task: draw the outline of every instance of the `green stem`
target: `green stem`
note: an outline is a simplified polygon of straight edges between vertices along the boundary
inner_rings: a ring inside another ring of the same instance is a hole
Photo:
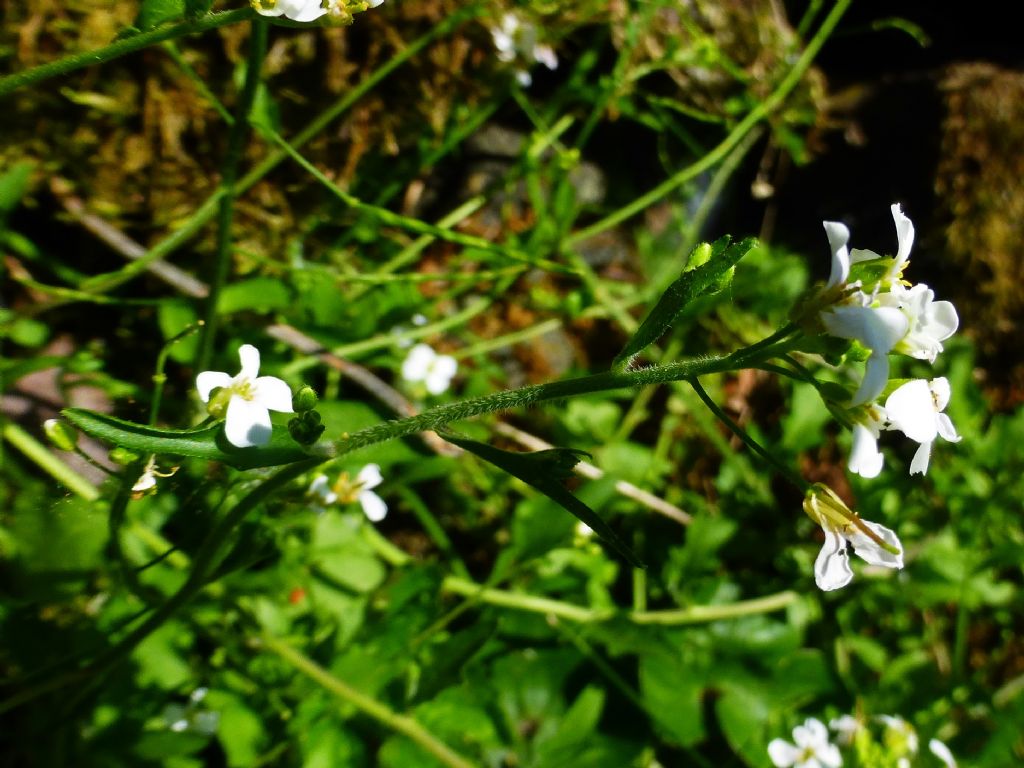
[[[285,662],[315,682],[323,688],[389,728],[407,737],[439,761],[450,768],[473,768],[474,764],[441,741],[413,718],[397,713],[381,702],[357,690],[332,674],[312,660],[282,641],[269,635],[263,635],[255,640],[256,644],[272,652]]]
[[[88,501],[94,501],[100,497],[100,491],[86,479],[73,470],[47,449],[45,445],[38,441],[16,424],[8,421],[3,424],[2,436],[30,460],[73,493]]]
[[[547,598],[516,592],[486,587],[470,580],[454,576],[447,576],[442,583],[442,590],[494,606],[548,615],[578,623],[600,623],[624,615],[614,608],[595,609]],[[773,595],[722,605],[701,605],[678,609],[649,611],[641,610],[630,611],[624,614],[627,619],[635,624],[671,626],[710,622],[781,610],[797,600],[799,594],[787,590]]]
[[[203,32],[250,19],[257,15],[249,7],[221,13],[211,13],[199,19],[186,21],[175,25],[161,27],[124,38],[101,48],[67,56],[59,60],[0,78],[0,97],[24,87],[89,66],[102,63],[164,41],[178,38],[190,34]]]
[[[226,282],[232,258],[232,227],[237,176],[244,146],[250,127],[249,114],[257,92],[267,47],[269,25],[262,19],[254,19],[251,28],[245,78],[231,129],[222,172],[221,187],[224,191],[219,203],[216,249],[204,316],[205,324],[196,361],[196,370],[202,371],[207,369],[212,356],[218,321],[217,303],[221,292]]]
[[[694,378],[711,373],[724,372],[775,356],[787,342],[779,341],[769,344],[764,341],[727,355],[697,357],[663,365],[626,371],[602,373],[555,382],[529,386],[435,407],[414,416],[369,427],[351,434],[344,434],[339,440],[317,444],[326,460],[381,442],[443,427],[451,423],[488,413],[513,409],[541,402],[566,398],[599,391],[633,388]]]
[[[695,376],[687,380],[701,400],[724,425],[746,445],[769,465],[775,468],[795,486],[805,493],[810,486],[802,477],[780,461],[775,456],[760,445],[737,423],[722,410],[706,392]]]
[[[684,168],[648,192],[591,225],[575,233],[567,239],[567,245],[572,246],[594,235],[607,230],[645,209],[675,189],[715,165],[731,152],[756,125],[775,111],[799,82],[826,40],[853,0],[838,0],[791,70],[774,91],[747,114],[728,135],[724,140],[696,162]]]

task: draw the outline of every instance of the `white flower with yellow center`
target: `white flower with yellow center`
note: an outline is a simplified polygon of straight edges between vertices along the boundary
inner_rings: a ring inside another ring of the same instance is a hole
[[[538,28],[531,23],[523,20],[513,13],[505,13],[502,18],[499,26],[490,30],[499,61],[510,63],[518,58],[529,66],[536,62],[542,64],[550,70],[557,70],[558,62],[557,54],[551,46],[538,42]],[[532,77],[527,69],[521,69],[516,72],[516,78],[524,88],[532,84]]]
[[[372,522],[380,522],[386,517],[388,510],[386,502],[372,490],[384,481],[378,464],[370,464],[363,467],[353,481],[346,472],[342,472],[332,486],[327,476],[322,474],[317,476],[310,485],[309,493],[317,498],[322,503],[328,505],[339,503],[345,504],[358,502],[367,518]]]
[[[778,768],[839,768],[843,763],[839,748],[830,742],[827,729],[821,721],[814,718],[808,718],[803,724],[795,727],[793,731],[793,743],[778,738],[771,741],[768,746],[768,754],[773,764]]]
[[[245,344],[238,349],[242,369],[234,378],[225,372],[207,371],[197,374],[196,385],[200,399],[208,405],[208,410],[213,416],[225,418],[225,435],[232,445],[243,448],[268,444],[272,433],[272,427],[269,410],[288,413],[293,412],[291,390],[283,380],[270,376],[259,377],[260,353],[253,345]]]
[[[411,383],[422,383],[430,394],[437,395],[441,394],[449,388],[452,379],[456,374],[458,366],[457,361],[452,356],[439,354],[427,344],[420,343],[414,346],[409,352],[402,365],[401,374],[404,380]]]
[[[250,0],[253,8],[261,15],[272,17],[284,16],[289,19],[300,22],[309,22],[317,20],[329,11],[323,7],[321,0]]]
[[[847,551],[847,544],[851,545],[855,554],[869,564],[898,569],[903,569],[903,549],[900,541],[893,531],[876,523],[862,519],[848,508],[826,485],[815,484],[808,491],[805,497],[803,507],[808,516],[823,528],[825,541],[814,565],[816,585],[824,591],[831,591],[845,586],[854,578]]]

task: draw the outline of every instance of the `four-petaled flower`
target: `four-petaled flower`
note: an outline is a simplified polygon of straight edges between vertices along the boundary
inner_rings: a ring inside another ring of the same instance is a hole
[[[825,540],[814,566],[816,585],[824,591],[831,591],[845,586],[852,580],[853,574],[847,551],[847,545],[852,546],[854,553],[869,564],[898,569],[903,569],[903,551],[901,543],[893,530],[859,517],[847,507],[831,489],[821,484],[814,484],[808,491],[804,499],[803,508],[810,518],[823,528]]]
[[[427,344],[420,343],[416,345],[410,350],[401,367],[401,375],[404,380],[411,383],[423,383],[427,391],[433,395],[439,395],[448,389],[458,367],[457,361],[452,356],[439,354]]]
[[[933,441],[939,436],[950,442],[957,442],[961,440],[950,418],[943,412],[950,399],[950,389],[948,381],[944,376],[927,381],[922,379],[913,380],[902,385],[891,393],[885,402],[885,411],[890,425],[886,428],[902,431],[906,436],[920,444],[911,462],[910,474],[927,473]]]
[[[261,15],[272,17],[283,16],[293,21],[302,22],[312,22],[327,14],[337,18],[350,18],[352,10],[363,10],[380,6],[385,0],[364,0],[365,6],[354,7],[352,3],[347,3],[343,0],[328,0],[324,2],[320,0],[250,0],[252,7]]]
[[[768,744],[768,755],[777,768],[838,768],[842,765],[842,758],[838,747],[830,743],[827,729],[821,721],[814,718],[808,718],[803,724],[795,727],[793,731],[793,744],[777,737]]]
[[[207,371],[197,374],[196,385],[200,399],[205,403],[209,403],[208,410],[215,416],[225,418],[225,434],[229,442],[236,447],[260,446],[269,443],[272,432],[269,410],[293,413],[291,389],[283,380],[270,376],[258,377],[260,362],[260,353],[253,345],[245,344],[238,349],[242,369],[234,378],[225,372]],[[211,403],[211,393],[219,389],[214,395]]]
[[[367,518],[372,522],[379,522],[384,519],[388,511],[387,503],[372,490],[384,481],[378,464],[368,464],[361,469],[353,482],[344,471],[332,486],[326,475],[320,474],[312,482],[309,489],[310,494],[317,497],[323,504],[346,503],[358,502]]]

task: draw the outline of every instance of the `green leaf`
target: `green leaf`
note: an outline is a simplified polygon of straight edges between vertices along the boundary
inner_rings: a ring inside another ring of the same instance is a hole
[[[15,164],[6,172],[0,175],[0,222],[9,213],[17,207],[28,188],[29,179],[34,166],[30,161],[22,161]]]
[[[243,448],[237,448],[227,441],[220,423],[205,425],[189,430],[174,430],[160,429],[119,419],[80,408],[68,408],[61,413],[72,424],[89,435],[138,453],[171,454],[222,462],[239,469],[247,469],[292,463],[310,457],[293,442],[285,427],[275,427],[270,441],[266,446]]]
[[[252,310],[263,313],[286,308],[292,304],[292,295],[281,281],[267,277],[258,277],[235,282],[225,287],[218,297],[217,310],[219,314],[226,315],[245,310]]]
[[[681,311],[696,298],[723,290],[731,282],[733,266],[758,244],[756,238],[746,238],[730,246],[730,236],[724,236],[713,244],[701,243],[691,253],[687,268],[678,279],[673,282],[661,297],[636,332],[613,362],[613,370],[624,370],[636,355],[663,335],[671,326]]]
[[[150,30],[167,22],[181,20],[185,12],[185,0],[143,0],[140,6],[138,15],[135,22],[135,26],[142,31]]]
[[[643,563],[632,551],[596,513],[567,490],[563,483],[570,475],[574,467],[587,453],[565,447],[529,453],[515,453],[506,451],[475,441],[455,436],[449,433],[439,433],[446,440],[496,466],[539,491],[560,505],[592,529],[600,537],[634,567],[644,567]]]

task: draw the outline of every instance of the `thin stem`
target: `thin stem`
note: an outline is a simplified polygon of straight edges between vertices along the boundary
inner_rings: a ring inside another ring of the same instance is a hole
[[[174,25],[161,27],[124,38],[101,48],[67,56],[57,61],[35,67],[0,78],[0,97],[24,87],[89,66],[105,62],[167,40],[171,40],[190,34],[203,32],[254,18],[255,12],[247,8],[219,13],[212,13],[195,20],[190,20]]]
[[[805,480],[759,444],[738,424],[722,410],[706,392],[695,376],[687,380],[702,401],[722,423],[746,445],[767,463],[778,470],[787,479],[804,493],[811,486]]]
[[[19,426],[6,420],[2,428],[2,436],[37,466],[73,493],[88,501],[94,501],[100,497],[100,491],[86,479],[69,467],[60,459],[48,450],[46,446],[34,438]]]
[[[257,91],[267,47],[268,25],[264,19],[255,19],[251,26],[245,78],[230,133],[222,171],[221,186],[224,191],[219,203],[216,249],[204,316],[205,324],[196,361],[196,370],[207,370],[212,355],[218,322],[218,299],[226,281],[232,258],[232,230],[234,203],[237,192],[235,188],[244,145],[250,129],[249,115]]]
[[[567,244],[571,246],[609,229],[645,209],[675,189],[715,165],[731,152],[754,127],[777,109],[802,78],[827,38],[853,0],[838,0],[790,71],[773,93],[751,110],[744,119],[740,121],[724,140],[699,160],[678,172],[648,192],[589,226],[575,233],[567,239]]]
[[[648,611],[638,610],[623,613],[613,608],[595,609],[547,598],[484,586],[470,580],[449,575],[441,582],[443,591],[469,598],[478,602],[499,607],[537,613],[583,624],[604,622],[623,615],[634,624],[672,626],[711,622],[781,610],[797,600],[798,594],[789,590],[759,598],[739,601],[723,605],[701,605],[677,609]]]
[[[272,652],[282,660],[326,690],[387,727],[409,738],[435,758],[450,768],[474,768],[474,764],[441,741],[417,721],[410,717],[396,712],[383,703],[357,690],[329,672],[311,659],[284,642],[265,633],[255,640],[255,644]]]

